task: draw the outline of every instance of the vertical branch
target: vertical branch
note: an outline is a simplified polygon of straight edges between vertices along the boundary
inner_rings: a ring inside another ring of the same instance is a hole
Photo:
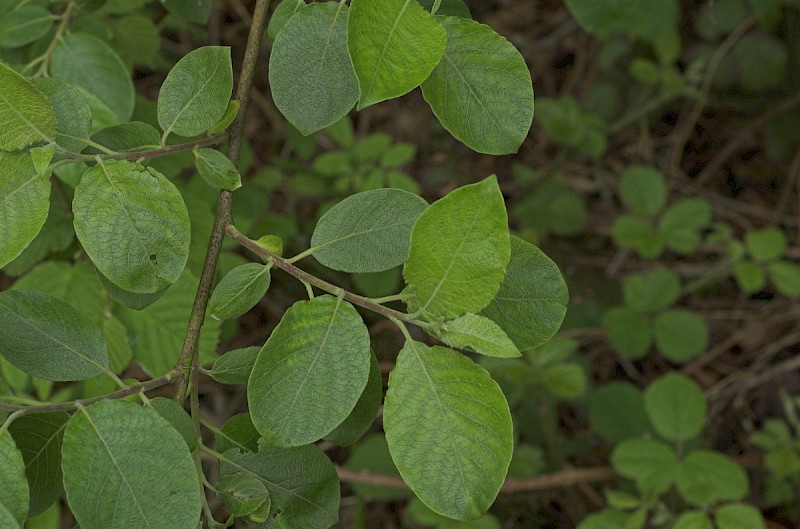
[[[191,381],[195,387],[198,356],[199,337],[210,297],[221,247],[225,234],[225,228],[230,222],[231,216],[232,194],[229,190],[220,191],[217,211],[198,288],[190,317],[186,335],[176,367],[180,369],[181,375],[176,388],[176,399],[182,401],[186,396],[187,384]],[[244,129],[251,91],[269,7],[270,0],[256,0],[255,7],[239,79],[234,98],[240,101],[240,111],[230,130],[228,149],[228,157],[237,167],[244,135]]]

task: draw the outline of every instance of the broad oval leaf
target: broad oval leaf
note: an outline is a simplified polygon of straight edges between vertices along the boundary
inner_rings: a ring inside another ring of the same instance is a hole
[[[191,452],[197,447],[197,436],[191,418],[181,404],[169,398],[163,397],[157,397],[149,400],[149,406],[153,409],[173,427],[182,437]]]
[[[315,529],[329,529],[337,522],[340,499],[340,489],[339,480],[333,464],[320,449],[313,445],[308,445],[291,448],[279,448],[260,441],[257,453],[242,453],[236,450],[226,451],[221,461],[221,476],[242,472],[257,478],[266,486],[271,502],[269,516],[272,520],[268,527]]]
[[[460,520],[471,520],[481,517],[493,502],[504,480],[512,457],[513,441],[511,416],[505,399],[499,387],[484,369],[459,353],[443,347],[428,347],[420,342],[407,341],[398,356],[397,364],[390,375],[384,410],[384,427],[391,454],[403,478],[422,501],[437,513]]]
[[[635,480],[643,492],[659,495],[669,489],[675,481],[679,464],[678,459],[673,449],[662,442],[650,439],[629,439],[618,444],[611,456],[611,461],[614,469],[622,475]]]
[[[210,299],[208,311],[211,316],[216,319],[236,319],[250,310],[265,296],[270,284],[270,266],[257,263],[249,263],[237,267],[227,273],[215,288]]]
[[[148,294],[158,292],[176,281],[180,276],[188,259],[190,232],[188,212],[179,191],[173,184],[157,171],[132,162],[120,161],[99,164],[85,173],[76,189],[73,204],[75,232],[86,252],[103,275],[121,288],[130,292]]]
[[[24,458],[26,475],[30,490],[30,502],[29,515],[34,516],[44,511],[57,500],[62,490],[61,451],[63,440],[63,433],[70,416],[64,412],[55,412],[29,415],[18,418],[10,425],[9,430]]]
[[[491,176],[483,181],[457,189],[433,204],[419,217],[412,230],[409,256],[402,271],[409,288],[409,308],[431,319],[451,319],[470,312],[476,313],[488,305],[495,296],[505,275],[510,256],[510,244],[504,200],[495,176]]]
[[[106,400],[78,410],[66,426],[62,455],[63,481],[68,503],[82,529],[133,529],[137,528],[184,529],[197,529],[201,506],[200,486],[194,464],[183,438],[156,412],[126,401]]]
[[[557,265],[537,247],[513,235],[511,241],[510,259],[502,283],[492,301],[481,313],[499,325],[521,352],[541,345],[554,336],[560,327],[566,314],[569,297],[566,283]]]
[[[233,78],[230,47],[208,46],[196,49],[180,59],[167,76],[161,87],[158,99],[157,110],[158,123],[167,135],[172,132],[180,136],[189,137],[203,133],[216,124],[225,113],[231,96],[233,85]]]
[[[427,203],[417,195],[398,189],[378,189],[355,194],[336,204],[323,215],[318,222],[311,239],[311,245],[316,259],[326,267],[350,273],[360,273],[384,271],[403,263],[408,255],[411,231],[414,224],[427,207]]]
[[[15,48],[28,44],[46,35],[54,23],[54,19],[49,10],[39,5],[20,2],[16,7],[0,16],[0,47]]]
[[[283,115],[303,134],[307,135],[322,129],[336,122],[352,109],[359,97],[359,86],[347,47],[347,30],[349,9],[343,2],[329,3],[315,3],[297,10],[277,35],[271,52],[269,64],[269,82],[275,103]]]
[[[212,369],[208,374],[216,381],[223,384],[246,384],[261,348],[256,346],[228,351],[216,360]]]
[[[9,529],[17,529],[21,528],[28,514],[29,493],[28,484],[25,477],[25,466],[23,457],[17,448],[11,435],[7,431],[0,433],[0,491],[0,526]]]
[[[270,18],[267,29],[267,35],[270,40],[274,41],[280,31],[294,14],[301,9],[306,6],[305,0],[281,0],[275,9]]]
[[[0,355],[21,370],[40,378],[56,381],[66,381],[83,380],[96,376],[108,367],[108,354],[101,329],[73,307],[60,299],[42,292],[31,290],[15,290],[0,293]]]
[[[767,527],[761,512],[754,506],[741,503],[734,503],[721,506],[716,512],[715,517],[716,524],[719,529],[766,529]]]
[[[195,163],[198,173],[208,185],[217,190],[236,190],[242,186],[240,173],[226,155],[217,150],[205,148],[201,149],[194,149]]]
[[[677,476],[677,488],[682,497],[689,503],[705,508],[719,501],[728,501],[741,500],[747,495],[749,488],[748,476],[742,467],[723,454],[709,450],[693,450],[680,464]]]
[[[486,317],[468,313],[444,324],[443,328],[437,333],[437,337],[452,347],[474,351],[489,356],[507,358],[517,357],[521,356],[514,343],[497,323]]]
[[[498,155],[515,153],[526,138],[532,124],[534,109],[534,97],[531,76],[523,57],[514,46],[490,27],[466,18],[444,17],[442,23],[447,33],[447,46],[442,59],[430,75],[421,85],[423,95],[441,124],[457,139],[478,152]]]
[[[265,509],[269,510],[271,506],[268,490],[262,481],[252,474],[245,472],[234,472],[222,476],[215,487],[219,492],[222,499],[232,514],[237,517],[246,516],[257,510]]]
[[[351,4],[347,43],[360,86],[359,110],[379,102],[404,95],[420,85],[430,74],[442,58],[445,49],[447,37],[442,24],[414,0],[385,0],[381,2],[370,0],[353,0]]]
[[[92,136],[92,141],[101,145],[115,152],[132,152],[152,150],[160,148],[160,136],[157,130],[151,125],[141,122],[134,121],[111,126],[101,130]],[[88,148],[84,153],[91,154],[100,153],[100,151],[94,148]]]
[[[235,449],[243,453],[250,452],[257,452],[260,436],[253,425],[249,413],[242,413],[233,416],[228,419],[220,430],[215,433],[216,448],[219,453],[224,453],[230,450]]]
[[[30,154],[0,152],[0,267],[4,266],[20,255],[36,237],[47,219],[50,206],[50,179],[38,176]]]
[[[348,446],[354,443],[364,435],[374,422],[381,404],[383,395],[382,391],[383,387],[381,371],[375,354],[371,351],[370,358],[370,368],[367,384],[354,408],[346,420],[325,436],[325,440],[341,446]]]
[[[655,343],[662,355],[669,360],[676,363],[683,363],[702,354],[707,349],[709,338],[708,326],[702,316],[685,310],[669,310],[658,315],[653,322],[653,330]]]
[[[96,271],[99,280],[103,288],[110,298],[125,307],[135,310],[142,310],[160,299],[167,292],[168,286],[154,293],[141,294],[127,291],[117,286],[100,272]]]
[[[625,170],[620,179],[619,186],[620,195],[623,202],[629,209],[644,215],[654,215],[663,209],[667,199],[668,192],[663,174],[659,170],[646,166],[634,165]]]
[[[77,87],[65,81],[51,77],[44,77],[34,80],[35,86],[47,96],[53,107],[57,121],[55,139],[59,145],[73,152],[79,152],[87,145],[85,140],[89,137],[92,121],[91,111],[86,100]]]
[[[368,331],[357,311],[346,301],[326,295],[307,301],[298,302],[288,309],[262,349],[250,375],[247,392],[251,417],[257,430],[269,443],[280,446],[297,446],[319,440],[347,418],[361,396],[368,379],[370,364],[370,345]]]
[[[631,359],[638,359],[644,357],[649,351],[653,344],[653,335],[650,320],[638,312],[626,306],[611,307],[604,313],[602,321],[603,325],[608,331],[611,344],[619,353]]]
[[[120,57],[108,44],[93,36],[81,33],[72,33],[61,39],[53,52],[50,64],[50,73],[52,77],[58,78],[83,88],[97,98],[111,110],[119,121],[128,121],[132,115],[135,102],[135,93],[130,73]]]
[[[566,0],[567,7],[580,26],[587,31],[603,38],[607,37],[625,28],[627,19],[635,8],[638,0]]]
[[[21,149],[35,142],[46,141],[50,142],[55,136],[57,122],[53,107],[46,95],[39,90],[32,84],[5,64],[0,63],[0,150],[16,150]]]
[[[702,391],[698,384],[684,375],[674,372],[661,377],[650,385],[645,392],[645,406],[655,430],[664,438],[671,441],[685,441],[699,435],[706,421],[707,405]]]

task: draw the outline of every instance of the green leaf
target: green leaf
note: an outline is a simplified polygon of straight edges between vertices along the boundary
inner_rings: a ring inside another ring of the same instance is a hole
[[[608,330],[610,343],[619,353],[628,358],[637,359],[644,357],[649,351],[653,343],[652,330],[648,319],[636,311],[627,307],[613,307],[604,313],[602,320],[603,326]]]
[[[620,31],[626,27],[626,19],[634,9],[638,0],[566,0],[567,7],[572,15],[583,29],[599,37],[604,38]]]
[[[263,482],[252,474],[244,472],[235,472],[221,476],[216,486],[217,491],[233,516],[239,517],[248,515],[263,508],[268,511],[271,507],[269,493]]]
[[[722,506],[715,512],[715,521],[719,529],[767,529],[763,516],[760,511],[753,506],[739,503],[735,503]]]
[[[248,385],[248,402],[253,423],[261,435],[272,444],[282,446],[297,446],[319,440],[345,420],[357,403],[366,385],[369,376],[370,356],[369,334],[358,312],[346,301],[326,295],[307,301],[298,302],[288,309],[262,349],[253,368]]]
[[[678,491],[687,502],[705,508],[718,501],[726,501],[741,500],[747,494],[749,487],[747,475],[741,467],[725,455],[717,452],[706,450],[694,450],[680,464],[677,477],[677,485]]]
[[[185,442],[189,450],[192,451],[197,447],[197,434],[195,430],[191,419],[184,408],[174,400],[164,397],[157,397],[149,400],[149,406],[153,409],[163,418],[179,433]]]
[[[601,512],[589,515],[578,525],[576,529],[620,529],[624,527],[628,519],[628,515],[622,512],[610,509],[606,509]]]
[[[611,456],[611,462],[614,468],[619,474],[635,480],[640,490],[647,494],[653,494],[657,496],[667,491],[675,481],[679,466],[678,458],[672,448],[658,441],[646,439],[629,439],[618,444]]]
[[[499,387],[484,369],[459,353],[443,347],[429,347],[419,342],[407,341],[398,356],[397,364],[390,374],[384,409],[384,427],[391,454],[404,480],[424,503],[439,514],[461,520],[471,520],[481,517],[493,502],[504,480],[512,456],[513,442],[511,416],[505,399]]]
[[[179,281],[174,285],[157,301],[143,310],[139,311],[122,308],[118,311],[119,318],[129,330],[130,334],[136,338],[132,345],[135,358],[148,374],[155,377],[165,374],[173,367],[181,349],[186,331],[186,324],[192,309],[194,297],[197,291],[198,280],[189,272],[184,272]],[[201,365],[215,360],[215,352],[220,332],[220,322],[207,317],[203,327],[199,345]]]
[[[53,107],[57,122],[56,126],[55,139],[59,145],[73,152],[80,152],[86,145],[85,138],[89,137],[92,119],[91,112],[85,99],[78,88],[71,84],[56,78],[48,77],[34,79],[35,86],[50,100]]]
[[[644,166],[633,165],[624,171],[619,183],[620,197],[625,205],[633,211],[646,215],[654,215],[663,209],[667,198],[667,188],[662,174],[656,169]]]
[[[657,268],[646,274],[632,274],[625,279],[623,287],[625,303],[629,307],[640,312],[656,312],[664,309],[672,305],[679,299],[681,292],[680,278],[675,272],[662,268]]]
[[[216,319],[236,319],[252,309],[265,295],[270,285],[270,266],[257,263],[250,263],[236,267],[227,273],[215,288],[209,302],[209,314]]]
[[[208,46],[196,49],[185,56],[172,68],[161,87],[158,99],[157,112],[158,122],[165,134],[174,133],[180,136],[189,137],[198,135],[206,131],[216,124],[225,113],[232,93],[233,79],[230,47]]]
[[[659,256],[663,251],[665,243],[660,233],[655,232],[650,222],[635,215],[622,215],[616,218],[612,226],[612,235],[616,243],[623,247],[634,248],[640,256],[649,259],[653,259]]]
[[[25,465],[23,458],[12,437],[8,432],[2,432],[0,436],[0,490],[4,491],[0,497],[0,523],[4,528],[13,529],[20,529],[28,515],[29,501],[29,490],[25,475]]]
[[[17,48],[33,42],[46,35],[52,27],[54,20],[50,12],[42,6],[29,3],[20,3],[17,7],[0,16],[0,48]]]
[[[632,384],[627,382],[610,382],[591,392],[589,402],[589,424],[598,434],[611,443],[617,443],[631,438],[640,437],[648,431],[650,427],[644,404],[642,392]]]
[[[229,418],[220,430],[216,432],[216,447],[218,452],[223,453],[232,449],[236,449],[242,452],[257,452],[260,437],[247,413],[242,413]]]
[[[578,363],[564,363],[551,365],[546,367],[541,371],[540,375],[545,386],[550,393],[556,397],[566,399],[574,399],[579,397],[585,393],[587,385],[586,375],[583,368]]]
[[[164,7],[171,13],[190,22],[204,25],[208,23],[213,4],[213,0],[161,0]]]
[[[335,123],[352,109],[359,97],[359,85],[347,48],[348,7],[343,3],[313,3],[297,11],[287,22],[275,39],[269,62],[269,83],[276,106],[287,119],[305,136]]]
[[[370,369],[367,384],[354,408],[348,417],[332,431],[325,436],[325,440],[341,446],[348,446],[354,443],[366,433],[374,422],[381,404],[383,395],[383,386],[381,373],[377,359],[373,351],[370,355]]]
[[[43,141],[50,142],[55,137],[57,122],[53,107],[45,94],[16,72],[4,64],[0,63],[0,128],[0,150],[18,150],[34,143]]]
[[[701,316],[685,310],[669,310],[656,317],[653,323],[653,331],[656,346],[664,357],[675,363],[684,363],[702,354],[707,349],[709,338],[709,332],[705,321]]]
[[[82,529],[130,529],[136,527],[168,527],[172,529],[197,529],[200,511],[200,486],[194,464],[184,441],[168,422],[155,412],[126,401],[106,400],[78,410],[69,422],[65,431],[62,457],[63,481],[69,506]]]
[[[748,251],[755,261],[760,262],[774,261],[783,255],[786,249],[787,243],[786,234],[780,228],[767,228],[765,229],[750,231],[745,234],[745,243]]]
[[[414,0],[386,0],[379,3],[369,0],[354,0],[351,4],[347,43],[360,86],[359,110],[379,102],[404,95],[420,85],[431,73],[444,54],[447,38],[446,32],[440,21],[432,16]]]
[[[486,317],[468,313],[444,324],[441,330],[434,334],[444,342],[452,347],[474,351],[489,356],[505,358],[519,357],[521,354],[502,328],[492,320]]]
[[[223,384],[246,384],[261,348],[257,346],[253,346],[229,351],[218,358],[209,374],[216,381]]]
[[[402,272],[409,287],[409,308],[429,319],[451,319],[470,312],[477,313],[491,302],[503,281],[510,256],[510,244],[504,200],[494,175],[480,182],[457,189],[433,204],[421,215],[413,227],[408,259]]]
[[[464,18],[473,18],[469,9],[464,0],[442,0],[436,13],[436,15],[443,16],[456,16]],[[437,0],[419,0],[419,2],[426,10],[431,11]]]
[[[188,258],[190,231],[188,212],[179,191],[173,184],[157,171],[132,162],[118,161],[101,163],[85,173],[76,189],[73,204],[75,231],[86,252],[103,275],[121,288],[130,292],[148,294],[158,292],[179,279]]]
[[[70,417],[66,412],[56,412],[29,415],[18,418],[9,426],[9,430],[24,459],[26,475],[30,491],[30,507],[28,513],[32,517],[43,512],[58,499],[62,490],[61,452],[64,429]]]
[[[129,292],[117,286],[97,270],[97,275],[99,280],[109,297],[123,306],[135,310],[141,310],[147,307],[162,297],[166,292],[168,287],[154,293],[148,294],[144,294]]]
[[[353,447],[347,460],[346,468],[355,471],[366,471],[373,474],[400,478],[400,474],[392,459],[384,434],[379,432],[371,434]],[[353,483],[352,488],[355,494],[364,501],[393,501],[402,500],[412,495],[411,491],[387,486]]]
[[[133,352],[129,343],[127,330],[120,320],[113,316],[103,321],[103,333],[109,352],[109,367],[111,371],[117,374],[121,374],[129,365],[133,357]]]
[[[276,7],[270,18],[267,29],[267,35],[270,40],[275,41],[278,33],[295,13],[307,5],[304,0],[282,0]]]
[[[800,296],[800,267],[793,263],[786,261],[778,261],[769,265],[767,269],[770,279],[780,293],[793,298]]]
[[[762,290],[766,284],[766,275],[762,266],[748,259],[744,259],[735,263],[733,267],[734,276],[740,288],[746,293],[751,294]]]
[[[712,522],[704,512],[691,511],[682,514],[675,523],[672,529],[713,529]]]
[[[117,53],[103,41],[91,35],[80,33],[72,33],[62,38],[54,49],[50,63],[50,73],[52,77],[58,78],[83,88],[97,98],[111,110],[121,122],[129,120],[132,114],[135,102],[135,92],[129,71]]]
[[[650,385],[645,392],[645,405],[652,424],[658,433],[664,438],[671,441],[684,441],[694,438],[701,432],[706,420],[707,405],[702,391],[698,384],[689,378],[681,374],[673,372],[661,377]]]
[[[642,500],[636,496],[622,491],[606,490],[605,493],[607,503],[610,508],[621,510],[628,510],[635,509],[641,505]]]
[[[30,374],[47,380],[62,381],[83,380],[100,374],[108,365],[108,353],[100,328],[67,303],[51,295],[32,290],[0,292],[0,354],[18,368]]]
[[[257,453],[240,453],[234,450],[226,452],[221,462],[221,475],[242,472],[256,477],[266,486],[271,502],[269,517],[273,520],[269,527],[320,529],[328,529],[337,522],[340,499],[340,486],[335,468],[329,459],[316,446],[308,445],[291,448],[279,448],[260,442]]]
[[[402,264],[408,256],[412,227],[427,208],[427,203],[417,195],[397,189],[378,189],[355,194],[336,204],[320,218],[311,238],[311,245],[316,259],[327,268],[353,273],[379,272]]]
[[[514,46],[488,26],[466,18],[446,17],[441,21],[447,33],[447,45],[442,59],[422,85],[423,96],[443,126],[457,139],[478,152],[498,155],[515,153],[527,136],[533,119],[534,99],[531,77],[524,59]]]
[[[557,265],[538,248],[517,237],[511,236],[511,251],[505,275],[497,293],[490,303],[480,314],[489,318],[498,324],[521,351],[536,347],[548,341],[558,331],[565,316],[569,297],[566,284]]]
[[[135,152],[153,150],[160,148],[160,136],[158,132],[155,128],[148,124],[140,122],[128,122],[104,128],[92,136],[92,141],[101,145],[113,151],[120,152]],[[90,147],[84,152],[92,154],[100,153],[99,150]]]
[[[30,154],[0,152],[0,267],[4,266],[20,255],[39,233],[47,218],[50,205],[50,179],[38,176]]]
[[[213,135],[218,134],[228,129],[233,122],[237,118],[240,108],[240,102],[237,100],[230,100],[225,112],[217,123],[209,129],[208,134]]]
[[[659,220],[658,229],[667,247],[679,253],[689,254],[695,251],[699,246],[701,239],[699,231],[709,225],[712,219],[712,212],[710,204],[706,200],[695,198],[687,198],[675,202],[666,210]]]

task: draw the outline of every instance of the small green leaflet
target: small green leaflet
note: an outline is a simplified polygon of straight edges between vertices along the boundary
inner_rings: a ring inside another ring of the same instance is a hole
[[[417,195],[397,189],[378,189],[355,194],[336,204],[321,217],[311,238],[311,245],[316,259],[328,268],[351,273],[377,272],[387,270],[403,263],[407,259],[412,226],[427,207],[427,203]]]
[[[228,507],[233,515],[237,517],[247,516],[257,510],[263,509],[269,511],[271,505],[268,490],[262,481],[256,476],[250,473],[242,471],[243,472],[235,472],[221,476],[216,486],[222,499]]]
[[[220,430],[215,433],[216,449],[218,452],[223,453],[233,449],[243,452],[257,452],[260,437],[252,423],[249,414],[245,413],[241,413],[233,416],[228,419]]]
[[[225,190],[234,191],[242,186],[241,179],[239,172],[227,156],[215,149],[202,148],[196,148],[193,150],[195,157],[195,162],[198,173],[205,181],[211,187],[218,190]]]
[[[297,11],[285,24],[275,39],[269,62],[269,81],[275,103],[283,115],[305,136],[335,123],[352,109],[359,97],[359,86],[347,48],[348,7],[342,2],[337,3],[330,2],[312,4]]]
[[[347,468],[356,471],[365,471],[374,474],[401,478],[400,474],[392,459],[384,434],[380,431],[371,434],[352,447],[346,464]],[[410,490],[378,485],[355,483],[351,483],[351,487],[356,495],[363,501],[393,501],[404,500],[414,495]]]
[[[631,210],[644,215],[654,215],[663,209],[666,203],[668,191],[662,173],[656,169],[645,166],[634,165],[625,170],[619,181],[620,197],[625,205]]]
[[[223,384],[246,384],[261,348],[257,346],[253,346],[229,351],[218,358],[209,374],[216,381]]]
[[[645,392],[645,406],[651,421],[656,431],[665,439],[672,441],[685,441],[697,436],[701,432],[706,420],[707,406],[702,390],[696,382],[682,374],[671,372],[652,383]]]
[[[129,120],[133,112],[135,101],[135,92],[129,71],[117,53],[105,42],[91,35],[82,33],[72,33],[62,38],[54,49],[50,65],[50,73],[52,77],[58,78],[83,88],[98,99],[111,110],[120,122]]]
[[[443,126],[457,139],[478,152],[498,155],[516,153],[527,135],[533,121],[534,97],[531,76],[523,57],[513,45],[489,27],[466,18],[444,17],[441,22],[447,33],[447,46],[443,57],[431,74],[422,84],[422,94]]]
[[[288,309],[260,352],[250,376],[247,392],[251,417],[256,428],[267,441],[276,446],[295,446],[315,442],[330,432],[347,418],[361,396],[368,379],[370,364],[370,343],[367,329],[355,308],[342,299],[326,295],[298,302]]]
[[[403,272],[410,293],[409,308],[413,311],[419,311],[428,319],[444,318],[451,319],[470,312],[476,313],[488,305],[499,289],[510,257],[510,241],[504,200],[495,175],[480,182],[457,189],[433,204],[419,217],[412,230],[409,254]]]
[[[611,344],[618,352],[630,359],[638,359],[644,357],[649,351],[653,344],[653,334],[651,322],[647,317],[628,307],[613,307],[605,312],[602,319],[603,325],[608,331]]]
[[[234,449],[226,452],[221,460],[221,477],[234,473],[245,473],[257,478],[266,486],[271,502],[269,517],[273,520],[267,527],[315,529],[329,529],[337,522],[340,499],[340,489],[339,480],[334,466],[321,450],[313,444],[291,448],[282,448],[271,446],[262,441],[259,444],[257,453],[242,453]]]
[[[381,2],[370,0],[352,0],[347,42],[360,87],[359,110],[379,102],[404,95],[420,85],[431,73],[442,57],[445,49],[447,36],[442,24],[414,0],[385,0]]]
[[[664,357],[675,363],[684,363],[700,355],[706,350],[709,340],[709,331],[704,319],[700,315],[684,310],[669,310],[657,315],[653,322],[653,333],[656,346]]]
[[[607,37],[622,30],[626,27],[626,20],[635,7],[638,0],[566,0],[567,7],[580,26],[587,31],[603,38]]]
[[[46,35],[53,25],[54,21],[50,11],[40,5],[20,2],[16,7],[0,15],[0,48],[15,48],[24,46]]]
[[[172,14],[187,21],[205,25],[208,21],[213,4],[212,0],[161,0],[164,7]]]
[[[611,462],[615,470],[623,476],[634,479],[641,491],[658,495],[670,489],[675,481],[678,469],[678,459],[673,449],[662,442],[650,439],[634,439],[624,441],[617,445],[611,456]]]
[[[740,503],[734,503],[721,506],[717,511],[715,517],[716,524],[719,529],[767,529],[762,513],[756,508],[751,505]]]
[[[180,136],[189,137],[199,135],[214,126],[225,114],[231,96],[233,85],[233,78],[230,47],[207,46],[196,49],[185,56],[172,68],[161,87],[158,99],[157,110],[158,122],[166,136],[173,132]]]
[[[23,456],[26,474],[30,490],[30,502],[29,515],[34,516],[44,511],[58,499],[62,490],[61,452],[64,429],[70,417],[66,412],[55,412],[30,415],[18,418],[10,425],[9,430]]]
[[[489,356],[505,358],[518,357],[522,355],[508,336],[498,324],[486,317],[468,313],[444,324],[436,334],[443,342],[452,347],[471,350]]]
[[[85,173],[76,189],[73,204],[75,231],[85,250],[102,274],[120,288],[134,293],[147,294],[158,292],[173,283],[179,278],[188,258],[190,233],[188,212],[179,191],[173,184],[157,171],[132,162],[118,161],[99,164]]]
[[[0,150],[17,150],[39,141],[52,141],[55,135],[57,122],[53,107],[47,97],[32,84],[5,64],[0,63],[0,120]]]
[[[160,148],[160,136],[157,130],[149,124],[134,121],[111,126],[101,130],[92,136],[92,141],[101,145],[113,151],[120,152],[134,152],[152,150]],[[101,152],[93,148],[89,148],[84,152],[93,154]]]
[[[141,310],[147,307],[162,297],[166,292],[169,287],[166,287],[154,293],[144,294],[129,292],[117,286],[102,274],[101,272],[97,271],[97,276],[105,291],[111,299],[125,307],[135,310]]]
[[[6,431],[0,434],[0,489],[2,493],[0,497],[0,525],[5,529],[20,529],[28,515],[29,492],[28,483],[25,477],[25,466],[22,455],[17,448],[11,435]]]
[[[257,263],[250,263],[236,267],[227,273],[215,288],[209,302],[209,314],[216,319],[236,319],[252,309],[265,295],[270,285],[270,266]]]
[[[567,286],[556,264],[537,247],[516,237],[511,237],[511,255],[504,279],[494,299],[480,314],[496,322],[514,342],[519,350],[524,350],[539,346],[554,336],[560,327],[566,313],[568,298]]]
[[[0,152],[0,267],[4,266],[20,255],[39,233],[47,218],[50,205],[50,179],[38,176],[30,154]]]
[[[194,450],[197,445],[197,436],[191,418],[183,407],[174,400],[164,397],[157,397],[149,400],[149,406],[153,409],[163,418],[168,421],[173,428],[180,434],[190,451]]]
[[[108,367],[108,354],[101,329],[81,313],[65,302],[51,295],[32,290],[15,290],[0,293],[0,355],[21,370],[43,379],[57,381],[83,380],[98,375]]]
[[[281,0],[273,12],[268,24],[267,33],[269,39],[274,42],[279,32],[292,16],[306,5],[305,0]]]
[[[677,488],[682,497],[688,502],[703,508],[707,508],[718,501],[731,501],[743,499],[748,494],[749,486],[747,474],[740,466],[724,454],[709,450],[694,450],[680,463],[677,476]]]
[[[126,401],[106,400],[78,410],[69,422],[65,431],[62,458],[63,479],[68,503],[82,529],[129,529],[134,528],[197,529],[200,513],[200,486],[194,464],[183,438],[169,423],[156,412]]]
[[[484,369],[459,353],[443,347],[429,347],[419,342],[407,341],[398,356],[397,364],[390,374],[384,409],[384,427],[391,454],[404,480],[424,503],[437,513],[460,520],[473,520],[482,516],[493,502],[504,480],[512,456],[513,440],[511,416],[505,399],[499,387]]]
[[[85,139],[89,137],[92,119],[91,112],[87,103],[78,88],[73,85],[62,80],[50,77],[42,77],[34,80],[35,86],[48,97],[53,107],[57,121],[55,139],[59,145],[73,152],[80,152],[86,145]]]

